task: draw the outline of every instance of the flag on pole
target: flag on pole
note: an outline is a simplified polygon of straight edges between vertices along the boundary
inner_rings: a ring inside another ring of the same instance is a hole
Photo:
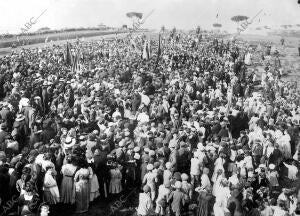
[[[78,50],[75,54],[73,63],[72,64],[72,70],[70,71],[74,72],[77,72],[79,69],[79,59]]]
[[[157,68],[159,60],[161,53],[161,36],[159,33],[158,45],[158,49],[156,62],[155,69]]]
[[[157,57],[159,57],[160,56],[162,51],[161,50],[161,36],[159,33],[159,39],[158,50]]]
[[[71,52],[69,43],[67,41],[66,55],[65,60],[67,65],[72,65],[72,63],[73,61]]]
[[[147,41],[145,41],[144,46],[142,58],[148,60],[149,58],[149,52],[148,48]]]
[[[151,40],[149,40],[148,43],[148,48],[147,46],[148,50],[148,55],[150,59],[152,54],[151,49]]]
[[[137,45],[134,39],[132,38],[130,39],[131,45],[131,47],[137,51],[138,49]]]

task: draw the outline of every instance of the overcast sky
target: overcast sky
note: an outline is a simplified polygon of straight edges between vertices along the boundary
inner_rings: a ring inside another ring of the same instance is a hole
[[[249,31],[254,28],[260,26],[269,26],[274,29],[284,24],[300,24],[300,4],[297,4],[297,0],[0,0],[0,6],[1,10],[0,17],[0,33],[20,33],[23,26],[32,17],[37,18],[44,10],[48,9],[38,20],[36,24],[29,31],[34,31],[42,27],[49,27],[52,29],[60,29],[66,27],[91,27],[101,23],[105,24],[109,26],[119,27],[125,24],[129,25],[131,23],[125,14],[131,11],[141,12],[146,14],[153,10],[153,14],[146,20],[144,27],[154,29],[159,29],[163,24],[167,28],[171,28],[175,26],[179,29],[193,29],[198,25],[206,29],[211,28],[213,23],[220,23],[223,25],[222,29],[231,32],[235,30],[236,26],[230,19],[233,15],[245,15],[251,18],[261,10],[264,10],[255,20],[253,24],[249,27]]]

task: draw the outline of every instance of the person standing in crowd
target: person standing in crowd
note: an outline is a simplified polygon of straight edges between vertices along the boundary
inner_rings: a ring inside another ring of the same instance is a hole
[[[56,206],[55,206],[59,201],[60,203],[60,196],[58,186],[55,178],[56,174],[56,172],[51,164],[45,166],[45,173],[43,189],[43,199],[48,205],[52,206],[52,212]]]
[[[89,189],[90,185],[89,181],[91,178],[91,174],[88,168],[88,162],[81,158],[78,163],[80,163],[77,165],[81,168],[75,173],[74,179],[75,191],[75,195],[76,213],[84,213],[88,211],[89,205],[90,193]]]
[[[110,173],[110,177],[109,192],[111,194],[118,194],[123,191],[121,181],[122,180],[121,165],[114,163],[112,167],[109,172]]]
[[[66,161],[68,162],[66,164],[62,166],[61,171],[63,177],[61,185],[61,195],[60,193],[61,202],[65,204],[73,205],[75,202],[75,193],[74,178],[75,174],[78,169],[79,168],[75,165],[74,164],[71,157],[68,157]]]
[[[188,200],[188,195],[187,195],[181,191],[182,185],[183,184],[179,181],[176,181],[174,187],[175,185],[175,191],[172,191],[169,196],[167,201],[171,203],[171,211],[172,215],[181,216],[183,212],[183,208]]]
[[[18,201],[19,209],[19,214],[22,216],[29,215],[33,215],[37,214],[39,206],[41,201],[39,196],[38,195],[35,190],[34,182],[28,181],[25,186],[25,193],[20,196]]]
[[[150,215],[152,208],[151,190],[149,186],[147,185],[146,184],[143,188],[143,193],[140,193],[139,198],[139,204],[137,208],[137,215],[140,216],[146,216]]]

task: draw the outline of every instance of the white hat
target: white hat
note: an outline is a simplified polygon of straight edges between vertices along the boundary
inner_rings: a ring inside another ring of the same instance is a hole
[[[269,169],[273,169],[271,170],[275,169],[275,165],[274,164],[270,164],[269,167]]]
[[[149,152],[149,156],[154,156],[155,155],[155,151],[154,150],[150,150]]]
[[[240,149],[236,152],[239,154],[243,154],[245,152],[241,149]]]
[[[169,144],[169,148],[175,148],[176,146],[174,142],[172,142]]]
[[[30,102],[28,98],[21,98],[20,103],[19,101],[19,105],[24,106],[29,106],[29,102]]]
[[[119,147],[123,147],[125,144],[124,140],[121,140],[119,143]]]
[[[84,135],[80,135],[79,138],[79,140],[82,140],[80,141],[85,140],[85,136]]]
[[[165,165],[167,169],[170,169],[171,167],[171,163],[169,162],[168,161]]]
[[[181,174],[181,177],[182,181],[186,181],[190,178],[189,177],[186,173],[182,173],[184,174]]]
[[[114,123],[113,122],[109,122],[108,125],[108,127],[110,127],[114,125]]]
[[[139,153],[135,153],[134,155],[134,159],[139,160],[140,158],[140,154]]]
[[[66,148],[70,148],[75,145],[76,141],[76,140],[71,137],[67,136],[69,137],[66,137],[64,144],[65,149]]]
[[[137,118],[133,115],[131,115],[127,118],[130,120],[135,120]]]
[[[25,116],[21,114],[18,114],[16,118],[16,121],[21,121],[25,119]]]
[[[140,147],[139,146],[135,146],[137,147],[134,147],[133,151],[134,149],[134,152],[139,152],[140,151]]]
[[[180,189],[182,187],[182,183],[180,181],[176,181],[175,183],[175,187],[176,189]]]
[[[99,131],[97,130],[93,130],[93,132],[92,133],[96,135],[100,134],[99,133]]]
[[[216,149],[212,146],[207,146],[205,147],[206,151],[215,151]]]
[[[146,168],[147,168],[148,172],[149,171],[153,170],[153,165],[152,164],[148,164]]]
[[[199,153],[200,152],[196,151],[192,154],[194,154],[194,157],[198,158],[199,157]]]
[[[205,148],[204,147],[202,143],[198,143],[197,147],[199,151],[204,151]]]

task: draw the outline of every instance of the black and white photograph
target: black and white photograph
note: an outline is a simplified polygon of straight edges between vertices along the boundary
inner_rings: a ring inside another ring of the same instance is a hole
[[[0,216],[300,216],[300,0],[0,0]]]

